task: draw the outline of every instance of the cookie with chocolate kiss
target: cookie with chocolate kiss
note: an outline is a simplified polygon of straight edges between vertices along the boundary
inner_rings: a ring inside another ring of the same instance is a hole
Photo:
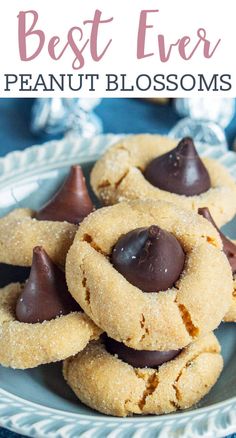
[[[106,349],[110,354],[115,355],[120,359],[127,363],[136,368],[142,368],[146,367],[151,368],[157,368],[164,363],[168,362],[175,358],[182,350],[156,351],[140,350],[136,350],[132,348],[127,347],[126,345],[111,338],[104,334],[102,337]]]
[[[146,292],[156,292],[167,289],[173,286],[180,276],[184,266],[185,258],[184,252],[179,242],[174,235],[154,225],[147,228],[139,228],[131,231],[120,238],[114,247],[112,252],[111,259],[113,265],[130,283]]]
[[[121,202],[108,208],[103,208],[94,212],[80,225],[66,258],[66,278],[69,291],[87,315],[113,339],[121,341],[129,347],[138,350],[168,351],[182,348],[219,325],[230,304],[232,293],[232,274],[228,261],[223,253],[219,235],[212,225],[195,213],[181,209],[172,202],[139,201]],[[191,314],[191,327],[185,324]]]
[[[50,200],[36,213],[35,218],[41,221],[66,221],[73,224],[78,224],[90,213],[95,209],[89,195],[82,169],[78,164],[71,167],[69,175],[60,189],[56,193],[51,200]]]
[[[200,158],[197,152],[192,139],[189,137],[184,137],[179,143],[176,148],[156,158],[149,163],[144,173],[145,178],[154,186],[166,191],[182,195],[190,196],[199,195],[209,190],[211,186],[210,178],[207,170]]]
[[[119,348],[116,354],[110,353],[102,341],[90,342],[85,349],[75,356],[63,362],[63,374],[66,381],[79,399],[85,404],[91,408],[108,415],[124,417],[135,414],[144,415],[153,414],[157,415],[166,414],[181,409],[187,409],[200,400],[214,385],[223,367],[223,361],[220,351],[220,346],[215,336],[211,333],[201,337],[173,356],[165,357],[165,364],[163,360],[165,351],[161,360],[156,361],[161,365],[157,365],[155,360],[149,362],[155,365],[151,367],[145,366],[143,362],[135,361],[133,366],[126,363],[121,358],[121,352]],[[155,352],[149,351],[150,355],[155,356]],[[144,352],[136,352],[142,354]]]
[[[82,310],[70,294],[67,287],[64,273],[54,264],[42,247],[34,247],[33,254],[33,260],[30,275],[21,294],[18,299],[16,306],[16,317],[18,321],[32,324],[45,321],[49,321],[59,316],[69,314],[70,312]]]
[[[216,228],[220,235],[222,242],[223,246],[223,250],[229,261],[232,271],[233,274],[236,274],[236,245],[229,239],[223,234],[217,226],[212,217],[208,208],[204,207],[205,208],[200,208],[198,209],[198,213],[210,222],[211,222],[214,227]]]

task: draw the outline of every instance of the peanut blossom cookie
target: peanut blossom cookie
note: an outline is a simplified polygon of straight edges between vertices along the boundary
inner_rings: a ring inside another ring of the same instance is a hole
[[[226,169],[218,162],[212,159],[199,157],[191,138],[183,138],[176,147],[176,141],[166,137],[155,135],[137,135],[125,138],[111,148],[95,165],[91,174],[91,183],[94,191],[105,205],[111,205],[123,200],[142,199],[164,200],[172,202],[189,210],[193,210],[197,212],[198,208],[208,206],[220,227],[233,217],[236,211],[236,184]]]
[[[192,406],[208,393],[217,380],[222,370],[223,360],[220,351],[220,346],[215,336],[210,333],[186,347],[181,351],[164,352],[152,351],[137,351],[129,348],[120,343],[108,338],[90,343],[83,351],[73,358],[64,361],[63,370],[65,379],[74,392],[83,403],[105,414],[124,417],[134,414],[162,414],[188,408]]]
[[[225,254],[221,251],[222,243],[218,233],[211,224],[197,214],[182,209],[164,201],[154,202],[150,200],[124,202],[111,207],[105,207],[89,215],[80,226],[66,259],[66,277],[69,291],[90,318],[112,338],[138,350],[169,350],[182,348],[200,336],[216,328],[222,320],[230,305],[232,288],[232,276],[230,267]]]
[[[232,270],[233,278],[233,288],[231,304],[229,309],[224,317],[224,322],[236,322],[236,246],[234,242],[229,239],[219,230],[212,217],[208,208],[202,208],[198,210],[199,214],[212,223],[219,233],[222,241],[224,251],[227,257]]]
[[[66,254],[72,242],[79,223],[94,209],[93,205],[88,193],[81,167],[77,165],[72,167],[69,175],[63,185],[50,201],[37,212],[27,209],[16,209],[6,216],[0,219],[0,262],[22,266],[30,266],[32,262],[32,251],[35,246],[42,245],[54,262],[59,265],[64,266]]]
[[[14,283],[10,284],[1,290],[0,297],[0,364],[7,367],[23,369],[35,367],[42,364],[58,361],[64,359],[77,353],[83,349],[91,339],[97,339],[101,332],[84,313],[69,293],[67,288],[64,274],[50,259],[44,250],[40,247],[35,247],[33,255],[33,261],[29,278],[25,285]]]

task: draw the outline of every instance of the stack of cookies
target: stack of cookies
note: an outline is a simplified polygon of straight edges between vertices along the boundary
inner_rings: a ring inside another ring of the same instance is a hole
[[[0,262],[31,267],[29,279],[25,284],[10,284],[0,292],[0,363],[4,366],[24,369],[64,359],[63,374],[68,384],[83,403],[105,414],[120,416],[136,414],[161,414],[190,407],[201,399],[217,381],[223,366],[219,343],[212,331],[223,321],[236,321],[236,301],[233,276],[236,271],[236,246],[217,229],[231,219],[236,214],[236,184],[225,168],[216,161],[199,157],[191,138],[185,138],[177,144],[172,140],[159,136],[143,135],[128,137],[112,147],[95,165],[91,174],[91,183],[93,190],[104,206],[95,211],[80,166],[73,166],[67,180],[50,201],[37,212],[27,209],[17,209],[0,220]]]

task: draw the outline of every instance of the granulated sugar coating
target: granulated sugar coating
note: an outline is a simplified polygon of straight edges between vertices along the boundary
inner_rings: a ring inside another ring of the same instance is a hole
[[[17,300],[21,292],[23,286],[18,283],[13,283],[0,290],[0,364],[4,366],[21,369],[32,368],[39,365],[58,361],[74,355],[83,349],[91,339],[98,339],[101,332],[89,318],[82,312],[74,312],[43,323],[29,324],[18,322],[15,316],[15,309]]]
[[[213,330],[219,325],[229,307],[233,290],[231,269],[222,250],[222,244],[218,233],[210,223],[195,213],[185,210],[163,201],[129,201],[98,210],[84,220],[77,233],[66,260],[66,279],[71,294],[93,321],[107,333],[109,337],[125,343],[129,347],[144,350],[174,350],[182,348],[200,336]],[[119,237],[137,228],[155,225],[171,233],[178,239],[186,255],[185,266],[180,278],[172,288],[158,293],[147,293],[130,284],[110,263],[110,254]]]
[[[75,233],[78,228],[77,226],[66,222],[40,221],[34,219],[34,212],[29,209],[16,209],[6,216],[0,219],[0,262],[21,266],[31,266],[33,250],[34,246],[43,246],[50,257],[55,263],[63,267],[65,263],[65,258],[69,248],[73,241]]]
[[[223,361],[220,352],[220,346],[215,336],[211,332],[188,346],[174,359],[160,366],[158,370],[150,368],[135,368],[107,352],[101,341],[90,342],[86,349],[73,358],[64,361],[63,372],[66,381],[82,402],[94,409],[106,414],[124,417],[134,414],[158,414],[169,413],[181,409],[185,409],[190,407],[206,395],[217,380],[223,367]]]
[[[111,205],[124,200],[144,199],[161,200],[165,200],[176,204],[186,209],[196,211],[201,207],[208,207],[218,226],[222,226],[227,222],[232,219],[236,212],[236,186],[235,182],[225,167],[215,160],[207,158],[201,158],[209,174],[211,182],[211,188],[201,195],[189,196],[181,195],[162,190],[149,183],[145,178],[143,173],[150,162],[157,157],[173,149],[176,145],[177,141],[164,136],[147,134],[145,135],[136,135],[127,137],[120,141],[108,150],[101,159],[96,162],[91,174],[91,184],[94,191],[101,201],[106,205]]]

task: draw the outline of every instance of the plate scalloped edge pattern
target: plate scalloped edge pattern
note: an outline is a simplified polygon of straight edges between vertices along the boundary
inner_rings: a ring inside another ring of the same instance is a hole
[[[0,389],[0,410],[1,426],[5,427],[11,430],[30,437],[45,438],[49,436],[53,437],[74,438],[80,437],[89,438],[118,438],[122,437],[129,438],[195,438],[206,437],[213,438],[222,437],[235,431],[236,417],[236,402],[227,401],[225,407],[221,407],[222,403],[218,404],[218,408],[206,409],[201,409],[201,411],[206,411],[198,414],[196,410],[176,415],[169,415],[161,417],[148,417],[149,422],[145,418],[121,419],[109,417],[102,419],[95,415],[90,417],[78,414],[71,414],[41,406],[24,400],[6,392]]]
[[[92,139],[81,139],[75,136],[69,135],[58,141],[53,140],[40,145],[33,146],[22,151],[15,151],[11,152],[4,157],[0,158],[0,179],[1,189],[3,183],[14,182],[16,178],[26,174],[30,174],[31,171],[38,170],[42,166],[47,169],[53,167],[55,162],[60,166],[66,166],[77,160],[81,162],[96,159],[99,153],[101,153],[107,149],[111,144],[117,142],[121,137],[121,135],[106,134],[106,135],[98,136]]]
[[[180,438],[221,437],[234,432],[236,427],[236,397],[211,406],[181,413],[157,417],[119,419],[111,417],[103,417],[96,415],[80,415],[49,408],[27,401],[0,389],[0,425],[11,430],[27,436],[41,438],[52,437],[75,438],[79,437],[88,438]],[[20,176],[31,173],[36,168],[38,172],[40,167],[53,166],[54,162],[63,166],[77,161],[82,162],[92,160],[102,153],[112,144],[119,140],[121,135],[108,134],[85,140],[77,137],[68,136],[59,141],[52,141],[39,146],[34,146],[23,151],[15,151],[0,159],[0,189],[9,183],[14,183]],[[228,168],[236,180],[236,154],[217,147],[204,146],[204,150],[199,146],[199,151],[202,155],[217,159],[228,167]]]

